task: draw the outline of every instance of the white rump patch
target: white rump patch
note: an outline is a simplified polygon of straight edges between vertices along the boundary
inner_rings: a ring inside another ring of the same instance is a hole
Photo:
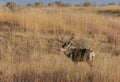
[[[95,56],[94,52],[91,52],[90,55],[90,60],[93,60]]]

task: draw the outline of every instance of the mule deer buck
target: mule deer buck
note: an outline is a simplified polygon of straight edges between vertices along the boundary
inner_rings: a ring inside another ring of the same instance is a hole
[[[71,42],[73,38],[73,34],[68,41],[64,41],[66,42],[57,39],[58,42],[62,43],[61,49],[58,50],[64,53],[64,54],[74,62],[76,63],[81,62],[87,62],[92,68],[93,64],[93,61],[95,57],[95,55],[93,51],[94,50],[84,48],[84,49],[78,47],[72,48],[71,47],[72,42]]]

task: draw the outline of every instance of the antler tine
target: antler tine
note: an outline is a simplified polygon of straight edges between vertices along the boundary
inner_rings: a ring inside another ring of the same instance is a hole
[[[58,30],[58,39],[55,40],[59,42],[61,43],[64,43],[64,39],[65,35],[66,34],[62,33],[61,29],[59,32]]]
[[[59,35],[61,35],[62,42],[63,40],[64,42],[65,36],[65,32],[63,31],[64,32]],[[61,34],[62,34],[64,35],[62,36]]]
[[[74,37],[74,34],[71,34],[70,39],[71,41]]]
[[[61,30],[59,30],[58,33],[59,39],[63,41],[61,42],[65,42],[62,40],[64,40],[64,36],[61,35],[63,34]]]
[[[62,43],[64,42],[58,39],[55,40],[61,43]]]

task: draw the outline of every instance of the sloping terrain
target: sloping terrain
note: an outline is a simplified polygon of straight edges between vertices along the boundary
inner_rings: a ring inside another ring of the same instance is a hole
[[[49,8],[50,7],[36,8],[26,7],[20,11],[14,12],[6,8],[1,7],[0,18],[0,81],[3,82],[59,82],[120,82],[120,60],[120,23],[120,19],[119,17],[103,14],[105,12],[110,13],[103,10],[105,8],[99,7],[87,7],[83,8],[79,7],[73,7],[61,8],[57,7]],[[60,36],[64,37],[64,40],[67,40],[71,34],[74,34],[74,41],[86,48],[93,48],[96,55],[92,69],[86,62],[81,62],[76,65],[68,58],[62,53],[56,50],[62,46],[56,41]],[[97,13],[95,12],[101,10],[102,14]],[[113,11],[113,9],[110,10]]]

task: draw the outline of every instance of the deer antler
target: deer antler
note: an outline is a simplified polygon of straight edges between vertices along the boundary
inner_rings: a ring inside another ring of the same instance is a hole
[[[62,43],[62,48],[67,48],[70,47],[72,38],[73,39],[73,36],[74,34],[72,34],[70,35],[69,40],[66,41],[64,39],[65,38],[65,33],[63,34],[63,36],[61,34],[59,34],[59,38],[63,40],[56,39],[56,41],[60,42],[60,43]],[[60,32],[59,32],[60,33]]]
[[[58,39],[54,39],[57,41],[61,43],[64,43],[65,33],[64,34],[63,30],[59,30],[57,33],[57,35]]]
[[[62,43],[64,42],[58,39],[54,39],[57,41],[61,43]]]
[[[74,35],[75,34],[71,34],[70,39],[71,41],[73,39]]]

